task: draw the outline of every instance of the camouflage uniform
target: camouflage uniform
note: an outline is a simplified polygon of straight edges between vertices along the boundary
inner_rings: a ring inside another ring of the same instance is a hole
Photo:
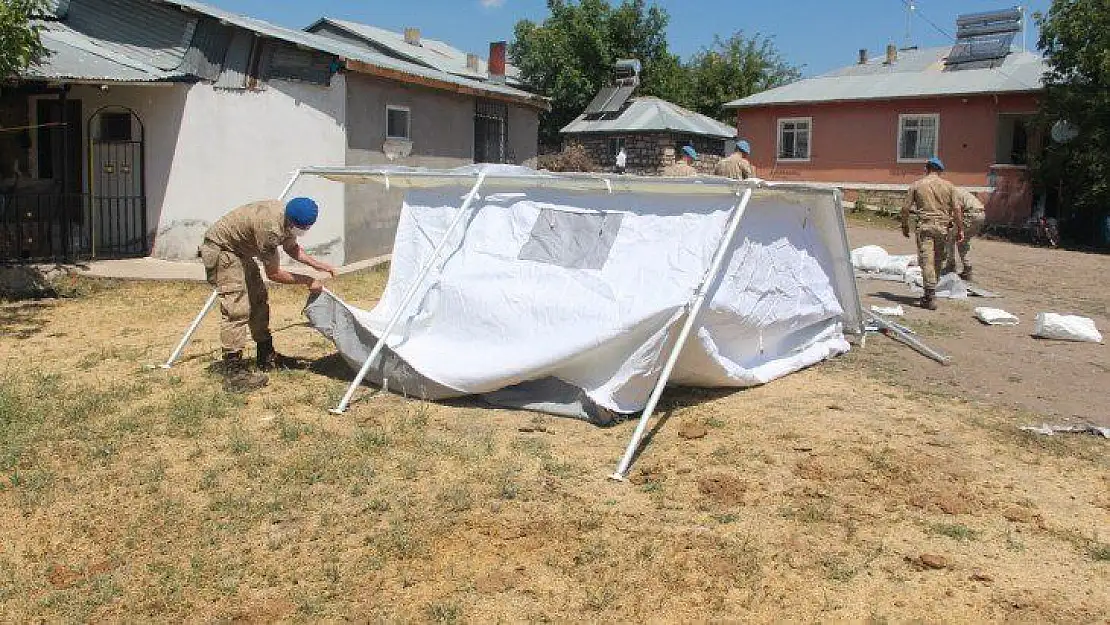
[[[663,170],[662,175],[666,177],[694,177],[699,175],[698,170],[682,161],[680,161],[668,166]]]
[[[210,227],[199,250],[199,254],[205,266],[208,282],[217,288],[223,321],[221,327],[220,338],[224,353],[240,352],[247,343],[247,329],[256,343],[270,342],[268,292],[254,258],[258,258],[266,266],[276,266],[280,263],[279,248],[296,242],[295,237],[286,225],[284,204],[277,201],[262,201],[244,205],[230,212]]]
[[[956,268],[956,254],[957,250],[963,269],[961,275],[968,277],[971,275],[972,265],[969,259],[972,238],[981,232],[985,221],[985,208],[983,204],[975,195],[964,189],[960,188],[957,192],[956,198],[963,210],[964,240],[957,243],[955,230],[951,231],[947,243],[947,260],[945,268],[945,272],[954,272]]]
[[[935,290],[939,275],[945,263],[945,252],[948,238],[956,210],[956,187],[934,172],[913,183],[909,189],[902,211],[903,223],[908,223],[908,218],[911,213],[917,215],[916,238],[919,262],[923,277],[923,286],[927,292]]]
[[[754,168],[748,160],[739,152],[735,152],[727,158],[720,160],[715,168],[714,174],[740,180],[756,177]]]

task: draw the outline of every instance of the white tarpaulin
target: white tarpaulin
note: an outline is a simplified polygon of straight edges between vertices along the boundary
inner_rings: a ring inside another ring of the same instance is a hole
[[[421,177],[408,186],[396,236],[389,280],[380,302],[369,312],[326,291],[305,310],[314,326],[335,342],[344,358],[357,369],[396,313],[401,317],[368,377],[379,385],[387,377],[389,390],[432,399],[479,394],[493,403],[584,416],[600,422],[643,409],[696,290],[703,281],[739,201],[739,185],[677,183],[664,190],[659,180],[622,178],[616,186],[581,177],[559,177],[504,166],[494,169],[459,229],[448,232],[474,182],[473,176],[430,183]],[[804,187],[756,188],[718,278],[709,284],[707,302],[674,370],[670,383],[710,387],[741,387],[762,384],[850,349],[844,332],[859,333],[861,316],[836,193]],[[432,254],[446,236],[447,243],[437,264]],[[421,283],[417,280],[429,262],[436,268]],[[407,310],[399,310],[410,290],[416,288]],[[363,181],[381,182],[381,176],[367,171]],[[356,173],[328,176],[351,183]],[[391,175],[392,185],[405,184],[403,174]]]

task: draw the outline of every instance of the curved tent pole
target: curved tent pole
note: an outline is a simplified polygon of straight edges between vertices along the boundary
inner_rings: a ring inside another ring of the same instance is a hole
[[[658,379],[640,418],[639,422],[615,473],[609,477],[617,481],[624,481],[637,452],[648,425],[685,344],[697,321],[711,286],[717,279],[752,195],[752,189],[747,187],[735,208],[732,216],[707,272],[687,306],[688,311],[685,323]]]
[[[447,246],[455,230],[468,214],[486,177],[486,171],[478,173],[477,180],[466,197],[456,216],[449,226],[442,239],[433,252],[431,257],[418,274],[386,326],[338,405],[329,411],[334,414],[342,414],[346,412],[356,391],[367,375],[374,360],[379,356],[386,346],[386,339],[402,319],[409,305],[423,285],[425,280],[439,261],[439,257]]]
[[[203,320],[215,305],[218,297],[218,290],[215,288],[200,311],[186,331],[178,344],[165,363],[158,367],[164,369],[171,369],[182,353]],[[289,192],[302,175],[304,169],[296,169],[277,200],[284,201]]]

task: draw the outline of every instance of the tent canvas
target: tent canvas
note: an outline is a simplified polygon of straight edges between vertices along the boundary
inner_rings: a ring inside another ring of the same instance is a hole
[[[476,395],[493,404],[587,418],[600,424],[644,410],[699,292],[705,303],[675,361],[669,383],[709,387],[744,387],[765,383],[849,350],[846,335],[859,335],[863,322],[836,190],[712,179],[672,179],[555,174],[516,167],[485,165],[438,172],[403,168],[312,168],[300,172],[348,183],[377,183],[406,189],[387,287],[373,310],[363,310],[327,290],[305,308],[312,325],[336,343],[340,355],[355,368],[363,367],[371,382],[408,395],[431,400]]]

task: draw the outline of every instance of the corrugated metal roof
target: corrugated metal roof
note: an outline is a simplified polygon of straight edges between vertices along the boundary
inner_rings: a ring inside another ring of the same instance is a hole
[[[198,22],[197,17],[155,2],[136,2],[132,0],[74,0],[70,5],[64,23],[75,31],[96,39],[104,46],[128,57],[142,59],[164,71],[176,70],[184,64],[185,56],[191,45]]]
[[[451,74],[330,38],[303,31],[288,29],[257,19],[232,13],[193,0],[155,0],[163,3],[177,6],[209,16],[268,37],[390,70],[417,77],[451,83],[474,90],[497,94],[534,102],[536,106],[546,106],[546,99],[531,93],[505,85],[484,82]]]
[[[479,57],[478,70],[474,71],[467,67],[467,53],[439,40],[422,37],[420,45],[413,45],[406,42],[403,34],[370,25],[344,20],[329,18],[322,18],[306,30],[313,31],[325,25],[336,27],[370,43],[389,50],[405,59],[432,67],[451,74],[478,80],[488,80],[488,65],[486,59]],[[511,65],[506,65],[507,80],[512,83],[519,78],[519,69]],[[326,32],[319,35],[327,36]]]
[[[944,62],[950,47],[899,51],[897,61],[891,65],[885,64],[885,57],[872,60],[864,65],[853,65],[812,78],[802,80],[728,103],[725,108],[743,108],[759,106],[819,102],[905,98],[924,96],[952,96],[991,93],[1003,93],[1037,91],[1043,88],[1042,78],[1047,66],[1041,56],[1027,52],[1013,52],[999,62],[988,62],[958,69],[946,68]]]
[[[735,128],[708,117],[655,97],[637,97],[618,115],[588,120],[583,114],[560,131],[564,134],[669,131],[729,139],[736,137],[737,132]]]
[[[181,77],[180,73],[164,71],[144,60],[123,54],[113,46],[79,32],[60,22],[38,22],[42,27],[40,33],[43,44],[49,52],[41,61],[24,72],[26,77],[53,80],[89,80],[111,82],[154,82],[170,80]]]

